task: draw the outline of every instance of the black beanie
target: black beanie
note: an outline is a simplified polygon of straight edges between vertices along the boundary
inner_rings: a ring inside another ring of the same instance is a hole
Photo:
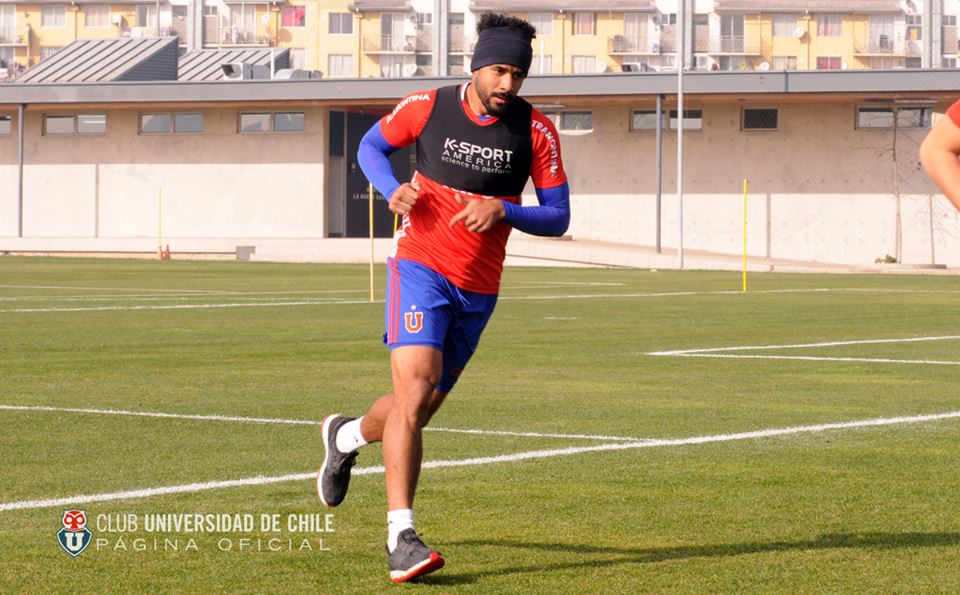
[[[471,71],[475,71],[483,67],[493,64],[505,64],[519,67],[525,72],[529,71],[532,59],[531,36],[517,27],[494,27],[481,30],[471,63]]]

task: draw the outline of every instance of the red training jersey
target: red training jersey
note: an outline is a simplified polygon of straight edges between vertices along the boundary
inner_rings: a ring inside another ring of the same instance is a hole
[[[448,221],[463,208],[460,199],[499,199],[519,204],[522,196],[480,196],[439,183],[416,171],[414,177],[421,185],[418,199],[411,212],[404,216],[395,236],[394,256],[418,262],[440,273],[456,286],[469,291],[487,294],[498,294],[507,240],[512,227],[503,220],[484,233],[470,232],[459,224],[450,229]],[[562,185],[567,179],[563,168],[557,132],[553,122],[534,107],[531,116],[532,161],[529,174],[536,188],[550,188]],[[437,95],[436,89],[409,94],[400,101],[391,113],[379,121],[380,129],[385,140],[395,147],[405,147],[416,141],[431,115]],[[459,90],[461,107],[475,126],[489,126],[497,121],[496,117],[480,119],[466,101],[464,84]]]
[[[949,107],[946,113],[957,126],[960,126],[960,101],[956,101],[950,108]]]

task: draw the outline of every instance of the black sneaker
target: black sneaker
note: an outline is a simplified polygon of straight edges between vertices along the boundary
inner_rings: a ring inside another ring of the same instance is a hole
[[[336,436],[340,428],[346,423],[356,419],[334,414],[326,417],[323,421],[321,427],[322,435],[325,447],[325,455],[322,465],[318,471],[316,480],[317,494],[325,505],[332,508],[338,506],[345,498],[349,485],[351,469],[355,462],[358,452],[356,451],[345,453],[339,451],[336,446]]]
[[[407,528],[398,535],[397,545],[393,552],[388,552],[388,562],[391,580],[396,583],[404,582],[440,569],[444,566],[445,561],[439,552],[432,550],[422,542],[414,529]]]

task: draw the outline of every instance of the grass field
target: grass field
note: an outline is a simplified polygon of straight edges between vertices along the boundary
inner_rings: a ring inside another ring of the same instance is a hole
[[[328,512],[315,497],[313,476],[322,454],[317,422],[330,412],[358,414],[389,385],[387,352],[381,345],[382,302],[370,303],[365,267],[221,262],[170,262],[1,257],[0,270],[0,533],[3,592],[321,592],[685,593],[959,592],[960,573],[960,279],[950,277],[754,274],[744,294],[737,273],[577,269],[507,269],[499,306],[470,367],[425,436],[425,468],[416,504],[418,531],[447,557],[447,567],[416,585],[390,585],[385,562],[385,499],[378,446],[362,451],[349,497],[330,517],[333,532],[301,531],[288,520]],[[178,514],[252,515],[255,527],[233,532],[147,531],[147,518]],[[94,542],[75,558],[57,544],[63,509],[84,509]],[[263,515],[280,521],[279,531],[260,526]],[[383,272],[376,271],[377,299],[382,300]]]

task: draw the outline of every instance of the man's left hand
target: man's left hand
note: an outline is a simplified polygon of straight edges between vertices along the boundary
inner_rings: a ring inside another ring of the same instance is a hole
[[[469,231],[477,233],[482,233],[492,228],[496,223],[505,218],[505,212],[501,199],[465,199],[459,195],[455,195],[457,199],[464,208],[450,219],[449,225],[452,229],[459,222]]]

